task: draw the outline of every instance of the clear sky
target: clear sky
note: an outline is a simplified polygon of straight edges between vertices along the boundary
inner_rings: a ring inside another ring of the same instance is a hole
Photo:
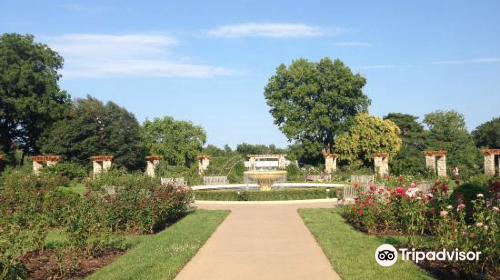
[[[90,94],[105,101],[112,100],[135,114],[139,121],[167,115],[192,121],[206,129],[209,143],[221,146],[227,143],[233,147],[240,142],[287,145],[286,139],[274,124],[263,96],[263,88],[280,63],[289,64],[293,59],[304,58],[315,61],[323,57],[340,58],[355,72],[359,72],[368,79],[364,91],[372,100],[370,114],[383,116],[390,112],[410,113],[422,118],[426,113],[439,109],[453,109],[464,114],[469,129],[500,115],[500,1],[314,1],[233,1],[96,1],[0,0],[0,32],[29,33],[58,51],[66,59],[60,86],[76,98]]]

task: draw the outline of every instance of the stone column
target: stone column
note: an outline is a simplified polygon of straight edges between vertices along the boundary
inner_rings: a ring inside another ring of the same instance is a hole
[[[251,155],[248,155],[249,159],[250,166],[249,169],[251,170],[255,170],[256,168],[256,163],[255,156]]]
[[[436,157],[435,155],[427,154],[425,156],[426,166],[428,169],[436,171]]]
[[[337,167],[337,154],[327,154],[325,157],[325,172],[329,174],[336,171]]]
[[[94,177],[101,173],[102,171],[102,162],[98,161],[93,161],[93,175]]]
[[[389,173],[388,158],[389,154],[387,153],[375,153],[374,156],[374,166],[375,172],[376,172],[381,176],[388,175]]]
[[[155,172],[156,168],[160,161],[161,160],[163,159],[163,156],[147,156],[146,158],[147,162],[146,173],[147,175],[154,178],[155,176]]]
[[[33,161],[33,172],[35,175],[39,175],[41,171],[42,168],[43,170],[43,165],[42,163],[37,161]]]
[[[206,155],[200,155],[202,156],[198,156],[199,164],[198,170],[200,175],[203,174],[204,171],[207,170],[208,166],[209,166],[210,156]]]
[[[105,172],[111,168],[112,162],[114,156],[106,155],[101,155],[99,156],[92,156],[91,159],[93,163],[93,175],[94,179],[98,174],[100,174],[103,172]]]
[[[484,154],[484,170],[485,174],[490,175],[495,175],[495,155],[493,154]],[[500,161],[500,158],[499,159]]]
[[[498,165],[496,165],[495,158],[495,157],[500,155],[500,149],[484,149],[482,151],[484,155],[484,170],[485,174],[491,175],[495,175],[496,173],[496,168],[500,168],[500,156],[498,159]]]
[[[285,155],[280,155],[278,161],[278,168],[281,169],[286,169],[287,166],[286,161]]]
[[[446,155],[442,155],[437,158],[437,173],[438,177],[447,177],[446,162]]]

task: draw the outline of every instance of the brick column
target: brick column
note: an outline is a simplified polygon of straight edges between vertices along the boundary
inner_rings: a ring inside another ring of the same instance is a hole
[[[154,178],[155,176],[155,172],[156,168],[160,161],[161,160],[165,157],[162,156],[147,156],[146,158],[147,162],[146,173],[147,175]]]
[[[379,174],[381,176],[388,175],[389,173],[388,159],[389,155],[388,153],[375,153],[374,155],[373,153],[374,159],[374,166],[375,172]]]
[[[325,172],[329,174],[336,171],[337,169],[337,154],[333,154],[333,153],[331,154],[327,154],[325,157]]]

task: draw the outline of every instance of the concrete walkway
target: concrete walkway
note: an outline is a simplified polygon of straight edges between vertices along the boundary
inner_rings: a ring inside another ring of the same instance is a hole
[[[295,279],[306,280],[313,280],[340,279],[317,243],[305,225],[297,212],[297,208],[333,207],[333,202],[322,202],[309,203],[269,204],[221,204],[197,202],[196,207],[204,209],[228,209],[232,211],[207,242],[177,276],[175,280],[291,280]]]

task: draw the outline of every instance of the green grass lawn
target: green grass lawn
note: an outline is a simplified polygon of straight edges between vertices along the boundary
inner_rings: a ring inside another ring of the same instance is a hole
[[[390,244],[396,247],[403,244],[407,239],[403,236],[375,236],[367,235],[354,229],[344,221],[340,214],[340,209],[300,209],[299,213],[332,264],[335,270],[343,280],[396,279],[406,280],[415,279],[434,279],[433,277],[410,261],[403,261],[399,259],[393,266],[387,267],[383,267],[378,264],[375,259],[375,252],[378,247],[383,244]]]
[[[132,243],[132,249],[125,254],[117,258],[114,262],[98,271],[87,278],[88,279],[114,280],[115,279],[153,280],[157,279],[166,280],[173,279],[184,266],[189,261],[212,234],[229,213],[229,211],[215,210],[217,211],[202,210],[198,210],[193,213],[188,215],[181,220],[159,233],[154,235],[144,235],[127,238],[126,242]]]

